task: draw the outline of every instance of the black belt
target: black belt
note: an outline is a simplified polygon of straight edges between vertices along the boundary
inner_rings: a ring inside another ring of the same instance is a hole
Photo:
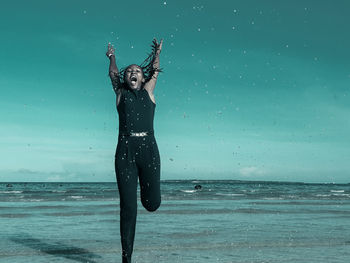
[[[153,131],[139,132],[123,132],[119,131],[119,135],[125,136],[140,137],[146,136],[154,134],[154,132]]]

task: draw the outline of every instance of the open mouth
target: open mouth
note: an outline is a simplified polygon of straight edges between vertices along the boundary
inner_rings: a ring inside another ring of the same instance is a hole
[[[132,84],[134,84],[138,81],[137,80],[136,76],[131,76],[130,80]]]

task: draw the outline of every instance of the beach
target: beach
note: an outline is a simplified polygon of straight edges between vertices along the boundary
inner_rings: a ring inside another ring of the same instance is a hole
[[[162,205],[156,212],[146,212],[139,199],[133,262],[273,262],[348,262],[350,255],[350,184],[316,184],[269,182],[227,181],[177,181],[162,181]],[[2,231],[2,237],[0,241],[0,262],[18,263],[23,262],[121,262],[121,249],[119,229],[119,198],[116,183],[7,183],[0,183],[0,224]],[[200,184],[203,188],[195,191],[194,186]]]

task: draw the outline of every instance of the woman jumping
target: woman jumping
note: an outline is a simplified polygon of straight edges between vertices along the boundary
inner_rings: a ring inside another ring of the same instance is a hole
[[[153,211],[157,210],[161,202],[160,185],[160,156],[156,140],[154,136],[153,122],[155,109],[156,105],[153,91],[155,87],[159,71],[159,57],[162,47],[162,39],[158,44],[155,38],[152,45],[152,51],[147,58],[140,66],[135,64],[130,65],[125,68],[118,71],[113,47],[109,42],[106,54],[110,60],[109,73],[113,88],[117,96],[117,109],[119,117],[119,131],[117,147],[115,155],[115,169],[120,199],[120,230],[122,250],[122,263],[130,263],[133,250],[136,223],[137,207],[137,183],[139,178],[142,204],[148,211]]]

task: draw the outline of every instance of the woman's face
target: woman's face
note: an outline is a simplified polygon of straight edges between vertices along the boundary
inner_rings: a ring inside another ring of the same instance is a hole
[[[141,86],[145,81],[144,77],[143,72],[140,66],[134,64],[129,66],[128,66],[124,74],[124,80],[127,84],[130,87],[136,89],[140,88]]]

